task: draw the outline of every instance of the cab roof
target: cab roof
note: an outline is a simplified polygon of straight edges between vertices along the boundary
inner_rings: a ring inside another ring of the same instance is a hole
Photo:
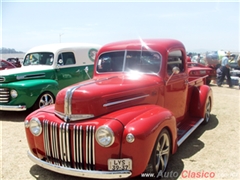
[[[119,50],[124,50],[128,49],[135,50],[141,50],[138,48],[144,47],[147,49],[158,50],[162,49],[163,50],[168,50],[177,47],[179,48],[180,47],[185,49],[184,45],[179,40],[171,39],[135,39],[131,40],[128,40],[115,42],[107,44],[103,46],[99,52],[101,53],[100,51],[104,51]]]
[[[29,52],[26,53],[35,52],[52,52],[54,53],[60,51],[58,50],[62,50],[67,49],[65,50],[73,49],[84,48],[82,49],[87,48],[87,49],[92,48],[96,48],[98,49],[102,46],[98,44],[86,43],[57,43],[55,44],[48,44],[34,47],[27,51]]]

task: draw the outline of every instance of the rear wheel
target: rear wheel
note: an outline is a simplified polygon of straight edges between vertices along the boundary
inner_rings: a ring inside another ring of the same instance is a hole
[[[210,116],[211,108],[211,103],[210,98],[208,98],[206,103],[205,110],[205,114],[203,124],[207,124],[209,122],[210,118],[211,114]]]
[[[169,133],[166,129],[163,129],[159,135],[155,144],[148,166],[146,170],[148,172],[153,173],[157,176],[159,177],[159,174],[161,177],[165,171],[167,167],[169,161],[171,146],[171,141]]]
[[[55,100],[54,95],[52,93],[48,92],[43,92],[45,93],[41,94],[35,103],[33,107],[33,111],[34,110],[41,108],[42,108],[49,105],[54,104]]]

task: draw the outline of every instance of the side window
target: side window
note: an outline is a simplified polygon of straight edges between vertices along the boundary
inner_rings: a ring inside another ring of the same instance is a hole
[[[172,73],[173,66],[174,67],[178,67],[180,70],[180,72],[184,72],[184,61],[183,61],[184,59],[181,51],[179,50],[173,50],[175,51],[171,51],[168,56],[167,68],[167,72],[170,76]]]
[[[59,54],[58,59],[58,65],[62,66],[67,65],[77,64],[76,63],[75,57],[73,52],[67,52]]]

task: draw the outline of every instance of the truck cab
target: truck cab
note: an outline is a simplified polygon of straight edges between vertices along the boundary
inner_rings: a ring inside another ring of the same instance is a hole
[[[24,123],[29,147],[28,157],[37,164],[45,168],[60,173],[80,177],[103,179],[117,179],[137,176],[144,172],[153,173],[157,176],[166,170],[170,155],[175,153],[177,149],[198,126],[209,122],[213,99],[211,88],[203,83],[208,75],[196,76],[189,76],[188,72],[185,47],[180,41],[172,39],[137,39],[125,41],[109,43],[100,48],[97,54],[94,65],[94,74],[92,79],[66,87],[57,93],[56,104],[38,110],[27,116]]]

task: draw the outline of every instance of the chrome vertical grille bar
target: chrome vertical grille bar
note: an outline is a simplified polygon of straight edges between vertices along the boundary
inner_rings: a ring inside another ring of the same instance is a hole
[[[88,157],[89,161],[88,159],[89,164],[88,167],[89,165],[89,170],[92,169],[92,157],[91,159],[92,155],[92,148],[91,150],[92,146],[91,145],[92,141],[91,143],[92,137],[92,126],[89,127],[88,137],[89,141],[88,139]]]
[[[55,126],[54,130],[55,128],[54,132],[56,140],[55,141],[56,156],[57,164],[60,165],[60,161],[59,158],[60,160],[59,156],[59,152],[58,143],[59,145],[58,141],[59,143],[58,136],[58,130],[57,123],[55,123],[54,128]]]
[[[95,131],[95,126],[93,126],[92,135],[92,157],[93,159],[92,160],[93,170],[95,170],[95,141],[94,137]]]
[[[51,148],[51,150],[53,159],[53,163],[55,164],[56,154],[55,144],[55,140],[54,129],[53,130],[54,126],[53,122],[51,122],[50,125],[51,130],[50,133]]]
[[[73,130],[73,142],[74,158],[74,167],[77,169],[79,169],[79,154],[78,156],[79,152],[78,154],[79,150],[78,137],[78,126],[74,125]]]
[[[69,143],[70,139],[69,136],[70,138],[69,125],[69,124],[64,125],[66,126],[66,134],[65,132],[66,136],[65,139],[66,137],[66,149],[65,147],[67,154],[66,153],[67,157],[67,166],[70,167],[71,167],[71,163],[70,150],[71,150],[70,145],[70,141]]]
[[[61,123],[59,127],[59,141],[60,155],[60,161],[62,164],[62,166],[64,166],[64,162],[63,164],[64,160],[63,147],[63,136],[62,138],[63,124],[65,123]]]
[[[86,169],[88,170],[89,169],[88,164],[89,163],[88,158],[88,142],[89,144],[88,139],[88,126],[86,126]]]
[[[80,126],[79,138],[80,150],[79,148],[80,152],[80,156],[79,154],[80,158],[80,168],[83,169],[83,148],[82,143],[83,145],[82,141],[83,137],[82,133],[83,131],[82,130],[82,126]]]
[[[54,140],[55,154],[55,162],[58,166],[60,164],[59,159],[59,143],[58,136],[58,132],[57,128],[58,130],[57,123],[53,123],[53,128]]]
[[[61,134],[62,132],[62,146],[63,150],[62,148],[63,156],[63,162],[64,166],[67,166],[66,149],[66,140],[65,133],[66,135],[65,131],[66,127],[65,128],[66,124],[64,122],[62,128]]]
[[[43,125],[44,135],[43,133],[44,137],[44,149],[47,157],[47,161],[51,161],[50,160],[49,158],[51,157],[50,146],[49,137],[48,122],[47,120],[43,120]]]

